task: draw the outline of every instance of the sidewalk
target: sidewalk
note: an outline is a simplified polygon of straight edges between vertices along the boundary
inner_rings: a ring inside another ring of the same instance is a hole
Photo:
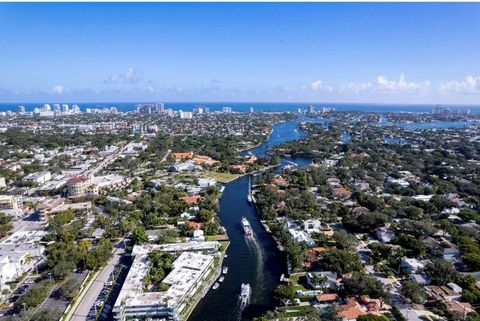
[[[90,310],[104,286],[105,282],[107,282],[110,275],[113,271],[115,266],[119,263],[120,259],[124,252],[124,248],[116,248],[111,259],[103,269],[98,271],[94,274],[89,282],[82,291],[72,307],[63,318],[64,321],[85,321]]]

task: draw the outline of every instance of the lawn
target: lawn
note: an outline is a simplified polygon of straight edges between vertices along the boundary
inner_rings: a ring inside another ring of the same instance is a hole
[[[284,307],[278,307],[275,312],[276,312],[275,316],[280,319],[285,318],[289,318],[302,316],[306,314],[314,309],[312,306],[306,305],[304,306],[287,306],[286,308],[286,312]]]
[[[289,279],[290,279],[291,284],[295,291],[300,290],[304,291],[308,291],[310,289],[307,289],[304,285],[306,281],[306,273],[294,273],[296,274],[292,274]]]
[[[201,172],[197,174],[199,177],[206,178],[211,178],[216,180],[217,182],[222,183],[227,183],[239,177],[241,175],[239,174],[235,174],[219,172],[211,171],[204,171],[206,172]]]

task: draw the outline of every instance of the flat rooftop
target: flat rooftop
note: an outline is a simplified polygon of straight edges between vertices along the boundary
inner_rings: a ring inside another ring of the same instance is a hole
[[[188,252],[188,248],[196,250],[203,247],[196,243],[217,243],[215,242],[190,242],[188,243],[169,244],[159,245],[154,244],[140,245],[135,245],[132,254],[134,257],[134,261],[123,285],[114,307],[115,311],[119,311],[123,301],[127,308],[137,306],[163,306],[174,303],[182,302],[185,298],[191,294],[190,291],[200,284],[202,276],[213,266],[214,256]],[[148,254],[154,250],[162,250],[166,248],[170,249],[174,248],[179,249],[183,249],[183,253],[173,262],[173,269],[161,282],[170,285],[168,290],[161,292],[144,292],[143,287],[143,281],[149,270]],[[188,246],[184,244],[195,243]]]

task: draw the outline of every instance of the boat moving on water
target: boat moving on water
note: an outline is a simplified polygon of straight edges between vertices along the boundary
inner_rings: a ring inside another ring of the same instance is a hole
[[[243,284],[242,282],[241,289],[239,299],[240,308],[243,310],[250,302],[251,290],[250,284]]]
[[[242,219],[242,226],[244,230],[246,236],[252,236],[253,234],[253,232],[249,222],[244,216]]]

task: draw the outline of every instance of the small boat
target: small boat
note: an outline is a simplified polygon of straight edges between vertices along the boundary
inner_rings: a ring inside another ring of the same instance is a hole
[[[213,289],[215,290],[216,289],[221,285],[217,282],[215,282],[212,288]]]
[[[228,272],[228,268],[226,265],[224,268],[223,266],[222,272],[223,274],[227,274]]]
[[[268,225],[267,226],[267,222],[264,220],[262,220],[260,221],[262,225],[267,232],[271,234],[272,233]]]
[[[240,308],[243,309],[250,303],[251,289],[250,284],[243,284],[242,282],[240,294],[239,298]]]
[[[222,275],[221,277],[220,275],[220,279],[219,277],[218,282],[223,282],[225,278],[226,277]]]
[[[252,236],[253,234],[252,228],[251,227],[248,221],[244,216],[242,219],[242,226],[244,230],[246,236]]]

